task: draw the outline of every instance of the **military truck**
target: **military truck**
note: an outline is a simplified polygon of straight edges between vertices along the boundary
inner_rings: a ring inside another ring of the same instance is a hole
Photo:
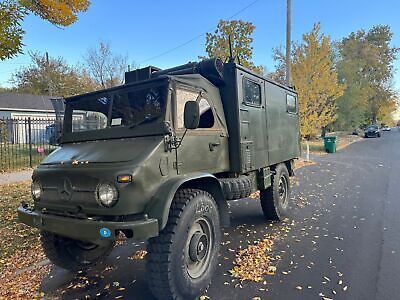
[[[33,206],[22,203],[18,210],[20,222],[41,229],[41,242],[47,256],[55,265],[71,270],[86,268],[103,260],[113,248],[115,241],[121,239],[148,240],[146,260],[149,287],[157,299],[193,299],[206,289],[216,268],[221,237],[220,226],[229,226],[228,200],[245,198],[259,189],[261,208],[267,220],[280,220],[288,213],[289,204],[290,176],[294,175],[293,160],[299,156],[299,122],[297,96],[294,90],[263,77],[231,61],[224,63],[217,57],[164,70],[149,67],[125,73],[125,85],[66,98],[60,146],[38,166],[32,176],[32,188]]]

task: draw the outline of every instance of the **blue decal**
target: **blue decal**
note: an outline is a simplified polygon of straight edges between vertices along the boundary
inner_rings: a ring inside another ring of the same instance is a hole
[[[101,228],[100,231],[100,235],[103,237],[107,238],[111,236],[111,232],[110,229],[106,228]]]

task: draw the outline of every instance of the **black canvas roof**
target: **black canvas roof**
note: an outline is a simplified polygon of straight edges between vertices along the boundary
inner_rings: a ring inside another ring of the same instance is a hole
[[[19,110],[17,109],[32,110],[53,110],[53,107],[51,103],[51,97],[47,96],[34,95],[30,94],[6,93],[0,93],[0,109],[12,109]]]

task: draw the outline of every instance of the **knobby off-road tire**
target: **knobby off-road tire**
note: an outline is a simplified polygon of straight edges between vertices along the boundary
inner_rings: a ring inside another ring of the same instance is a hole
[[[178,300],[185,299],[193,299],[197,297],[207,288],[216,269],[220,244],[220,222],[217,204],[211,195],[204,191],[196,189],[182,189],[177,191],[172,202],[166,227],[161,231],[159,236],[149,240],[146,258],[146,266],[150,290],[157,299],[173,299]]]
[[[284,164],[280,164],[276,166],[274,175],[271,176],[272,184],[269,188],[260,191],[260,195],[261,205],[264,215],[268,220],[274,220],[276,221],[283,220],[287,215],[289,207],[290,189],[290,183],[288,170]]]
[[[228,200],[232,200],[244,198],[250,195],[251,191],[251,179],[247,176],[240,176],[237,178],[224,178],[218,179],[221,183],[224,194],[226,199]]]
[[[42,231],[40,237],[41,243],[45,253],[52,263],[60,267],[71,271],[75,271],[96,265],[105,259],[111,252],[114,246],[114,242],[110,242],[104,245],[99,245],[63,237],[47,231]]]

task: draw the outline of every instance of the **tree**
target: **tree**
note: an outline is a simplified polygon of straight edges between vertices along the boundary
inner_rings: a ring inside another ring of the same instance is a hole
[[[311,32],[303,35],[303,41],[299,44],[294,45],[292,53],[292,81],[298,94],[300,119],[300,131],[302,136],[308,139],[317,136],[321,131],[324,128],[336,119],[336,100],[343,94],[344,86],[338,82],[337,72],[334,66],[334,55],[330,38],[320,32],[320,24],[316,23]],[[275,49],[275,53],[274,58],[278,60],[277,71],[270,76],[284,83],[285,78],[285,56],[280,49]]]
[[[68,66],[66,62],[61,57],[55,58],[48,58],[45,56],[38,53],[29,53],[33,63],[28,67],[22,69],[13,75],[13,82],[18,92],[28,93],[42,95],[69,96],[92,91],[99,88],[95,81],[91,78],[86,70],[78,70],[72,67]]]
[[[76,21],[78,13],[86,11],[90,4],[90,0],[60,0],[56,1],[42,0],[5,0],[0,3],[0,60],[4,60],[12,57],[22,52],[22,39],[25,32],[22,28],[21,23],[25,16],[32,13],[43,19],[48,21],[54,25],[64,27],[70,25]]]
[[[88,50],[86,55],[84,58],[86,66],[89,71],[91,75],[102,88],[107,88],[115,86],[120,85],[124,82],[124,74],[128,67],[128,60],[127,56],[123,56],[118,54],[114,54],[111,49],[109,44],[104,42],[100,42],[97,48],[92,48]]]
[[[23,7],[12,1],[5,1],[0,3],[0,61],[9,58],[22,51],[22,37],[24,33],[21,27],[21,22],[26,14],[26,10]]]
[[[12,92],[12,89],[6,88],[0,86],[0,94],[3,93],[7,93]]]
[[[253,70],[259,73],[263,73],[263,68],[260,66],[255,66],[252,61],[253,55],[253,48],[251,45],[253,41],[252,34],[256,27],[250,22],[246,22],[242,20],[233,20],[229,21],[225,20],[220,20],[215,31],[212,33],[206,33],[206,51],[209,57],[220,57],[223,61],[227,61],[230,57],[229,44],[229,37],[231,37],[233,57],[243,66]]]
[[[392,35],[389,26],[379,25],[367,31],[361,30],[352,33],[338,44],[340,58],[337,65],[340,81],[345,83],[347,88],[343,96],[338,99],[338,107],[339,117],[335,125],[338,129],[346,129],[350,127],[356,127],[368,123],[376,123],[378,118],[384,115],[386,120],[390,114],[386,110],[395,108],[392,102],[396,95],[392,86],[393,72],[393,63],[399,50],[400,49],[390,46]]]
[[[268,77],[275,81],[284,85],[286,85],[286,58],[282,49],[282,47],[277,47],[273,49],[273,58],[276,63],[275,65],[275,69],[274,71],[267,74],[267,78]],[[295,54],[295,53],[292,47],[292,51],[291,56],[293,58]]]
[[[396,111],[397,107],[397,103],[396,99],[392,99],[388,101],[387,101],[382,105],[379,108],[379,110],[377,116],[381,123],[390,126],[394,126],[396,123],[393,117],[393,113]]]

